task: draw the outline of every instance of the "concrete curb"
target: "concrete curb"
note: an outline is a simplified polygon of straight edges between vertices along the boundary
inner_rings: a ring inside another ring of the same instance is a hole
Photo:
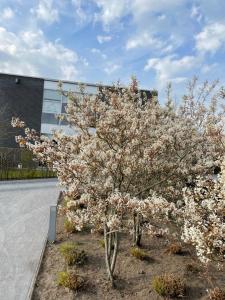
[[[43,258],[46,248],[48,240],[48,232],[47,234],[43,244],[41,254],[39,258],[38,264],[33,277],[31,281],[31,282],[26,299],[28,300],[32,300],[32,299],[34,292],[35,286],[42,262]],[[57,206],[60,201],[62,197],[62,191],[60,191],[57,201]]]
[[[31,281],[30,287],[28,291],[27,298],[29,300],[31,300],[33,296],[35,286],[37,279],[39,273],[43,258],[46,248],[47,244],[47,236],[46,239],[44,241],[41,254],[39,259],[37,267],[34,275]]]

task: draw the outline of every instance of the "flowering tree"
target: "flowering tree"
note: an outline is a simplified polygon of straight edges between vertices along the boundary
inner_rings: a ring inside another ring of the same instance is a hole
[[[184,210],[184,224],[183,228],[182,239],[186,242],[192,243],[196,249],[197,255],[201,262],[206,264],[210,261],[215,260],[219,262],[223,261],[225,257],[225,221],[224,217],[225,213],[225,202],[224,198],[225,194],[224,177],[224,165],[223,163],[222,173],[222,177],[217,181],[211,178],[198,179],[194,188],[186,188],[184,191],[184,199],[185,203]]]
[[[189,93],[178,108],[174,106],[168,89],[168,100],[165,106],[160,106],[156,98],[148,99],[139,92],[137,82],[134,78],[129,87],[125,89],[115,85],[112,89],[101,89],[96,96],[87,95],[81,88],[81,97],[68,92],[68,103],[65,117],[74,131],[74,136],[66,136],[61,132],[55,132],[51,140],[45,137],[40,136],[33,130],[25,128],[25,136],[20,136],[16,138],[20,145],[30,148],[38,159],[46,163],[56,171],[60,183],[66,187],[66,195],[71,201],[67,201],[66,215],[79,231],[88,223],[93,229],[104,228],[106,263],[109,277],[112,283],[118,247],[118,231],[133,231],[135,245],[140,243],[142,230],[147,229],[151,234],[155,230],[151,223],[152,219],[159,219],[164,216],[171,217],[176,211],[174,202],[181,197],[181,191],[189,179],[193,179],[199,174],[209,173],[213,166],[219,163],[217,158],[223,148],[222,137],[222,117],[217,113],[215,100],[220,96],[212,97],[211,106],[207,107],[204,103],[212,88],[205,95],[208,85],[206,84],[196,101],[193,95],[194,83],[190,86]],[[15,118],[12,122],[13,126],[24,127],[24,123]],[[113,252],[111,246],[114,243]]]
[[[99,230],[99,228],[104,228],[105,252],[105,258],[108,275],[113,284],[113,277],[118,249],[118,236],[119,232],[126,232],[132,229],[133,224],[132,221],[132,217],[134,213],[138,213],[143,216],[147,220],[157,220],[161,222],[164,220],[169,219],[169,216],[175,212],[175,207],[173,203],[170,203],[161,197],[154,195],[143,200],[137,198],[133,198],[128,194],[122,193],[115,191],[114,193],[110,193],[107,198],[96,198],[95,194],[88,193],[84,194],[77,200],[71,200],[67,202],[66,207],[60,208],[65,211],[68,218],[75,225],[77,230],[82,230],[85,225],[91,225],[92,231]],[[150,223],[146,223],[145,226],[146,232],[151,234],[154,230]]]

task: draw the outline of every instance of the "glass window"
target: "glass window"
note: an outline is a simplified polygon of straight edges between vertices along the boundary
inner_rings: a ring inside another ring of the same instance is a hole
[[[77,84],[75,83],[63,83],[63,90],[66,91],[70,91],[74,92],[79,91],[79,88]]]
[[[53,130],[58,130],[60,129],[59,125],[51,124],[42,123],[41,126],[41,133],[44,134],[52,134],[53,132]]]
[[[85,92],[88,94],[97,94],[97,87],[95,86],[85,86]]]
[[[69,127],[69,124],[67,120],[65,119],[64,119],[60,121],[60,125],[68,125]]]
[[[77,92],[74,92],[73,95],[75,95],[80,98],[82,99],[82,94]],[[69,98],[70,97],[67,97],[63,96],[63,103],[67,103]]]
[[[69,98],[63,95],[62,98],[63,103],[67,103],[68,99]]]
[[[43,103],[43,107],[42,111],[43,113],[47,113],[60,114],[61,112],[61,102],[53,100],[48,100],[44,99]]]
[[[58,81],[46,80],[44,80],[44,89],[48,89],[57,90],[58,88]]]
[[[41,122],[43,123],[50,124],[59,124],[59,120],[56,118],[55,114],[46,113],[42,113],[42,118]]]
[[[61,101],[61,98],[62,96],[59,91],[54,90],[50,90],[46,89],[44,91],[44,99],[52,99]]]
[[[67,105],[67,103],[63,103],[62,106],[62,113],[65,113],[67,111],[65,109]]]

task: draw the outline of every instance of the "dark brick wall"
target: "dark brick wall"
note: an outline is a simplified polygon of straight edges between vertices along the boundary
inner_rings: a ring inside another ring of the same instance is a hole
[[[12,75],[0,74],[0,147],[17,147],[17,144],[15,142],[15,135],[19,135],[22,131],[11,127],[10,123],[12,116],[19,117],[24,120],[27,126],[35,129],[40,132],[43,95],[44,80],[43,79],[20,76]],[[4,129],[2,125],[2,124],[4,124]],[[18,83],[15,82],[18,80]]]

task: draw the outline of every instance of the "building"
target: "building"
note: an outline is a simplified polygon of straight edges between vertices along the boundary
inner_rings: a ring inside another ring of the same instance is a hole
[[[42,134],[51,135],[53,129],[62,129],[66,134],[70,134],[72,131],[66,123],[65,121],[59,120],[54,116],[57,114],[65,113],[65,107],[67,103],[67,98],[58,92],[58,80],[40,78],[0,73],[0,123],[4,124],[4,130],[0,128],[0,147],[17,147],[14,136],[20,134],[18,130],[11,127],[10,123],[12,116],[18,117],[23,120],[24,120],[28,127],[33,128]],[[71,91],[75,93],[79,93],[79,82],[66,81],[62,81],[62,87],[64,91]],[[95,84],[83,83],[85,86],[85,91],[90,94],[96,94],[99,86]],[[141,90],[147,94],[148,98],[151,98],[151,92],[148,90]]]

